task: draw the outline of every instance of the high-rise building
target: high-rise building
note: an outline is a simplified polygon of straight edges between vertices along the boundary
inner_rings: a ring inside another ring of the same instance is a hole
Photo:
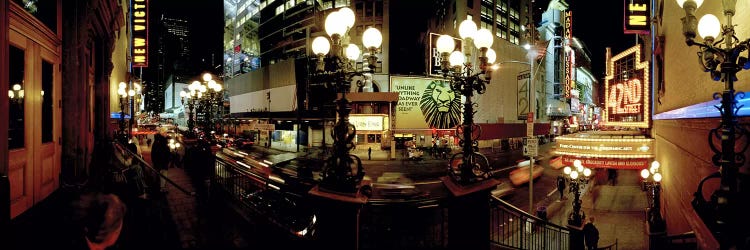
[[[193,67],[191,60],[192,54],[191,49],[190,22],[187,18],[167,16],[169,14],[162,14],[159,19],[158,35],[156,37],[157,47],[156,78],[147,82],[145,98],[146,98],[145,106],[147,111],[153,111],[157,113],[164,111],[164,92],[167,85],[166,83],[170,76],[177,80],[193,77],[198,74]]]

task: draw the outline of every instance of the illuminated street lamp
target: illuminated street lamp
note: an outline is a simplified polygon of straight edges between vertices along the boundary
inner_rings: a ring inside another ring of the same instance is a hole
[[[489,163],[487,159],[478,149],[478,138],[481,133],[481,128],[473,122],[474,104],[471,98],[476,90],[476,94],[483,94],[486,90],[486,84],[490,83],[493,66],[490,65],[496,60],[496,53],[490,48],[493,42],[493,36],[491,32],[484,28],[478,30],[476,25],[472,20],[468,19],[462,22],[459,27],[459,34],[468,44],[471,40],[479,51],[478,57],[479,65],[478,71],[470,62],[466,62],[466,56],[462,51],[455,50],[455,43],[453,37],[446,35],[440,35],[437,40],[436,45],[438,51],[441,55],[441,66],[444,77],[448,79],[452,90],[459,93],[465,97],[463,123],[457,127],[457,134],[462,135],[459,143],[462,147],[462,152],[455,154],[451,157],[449,175],[457,182],[463,184],[474,183],[489,178]],[[470,48],[470,45],[465,45],[464,48]],[[463,49],[467,52],[472,49]],[[471,52],[466,54],[471,57]]]
[[[677,0],[678,4],[684,9],[686,16],[682,18],[683,32],[688,46],[697,46],[699,50],[698,55],[699,63],[705,72],[709,72],[711,79],[715,81],[722,81],[725,89],[720,93],[714,93],[714,99],[721,98],[721,106],[717,107],[721,114],[720,126],[711,130],[709,136],[709,145],[714,154],[712,158],[713,164],[719,167],[719,171],[704,178],[699,185],[692,203],[694,208],[699,216],[717,239],[722,249],[739,248],[747,248],[747,236],[750,232],[750,228],[741,223],[740,211],[747,208],[741,208],[743,197],[747,197],[746,192],[740,193],[740,181],[739,168],[745,165],[747,159],[743,156],[748,146],[736,147],[736,139],[743,139],[742,145],[748,145],[748,135],[745,129],[737,123],[736,113],[743,106],[738,106],[736,95],[744,96],[744,94],[735,92],[734,83],[737,79],[737,73],[742,69],[750,69],[750,63],[748,51],[750,47],[750,39],[741,40],[736,37],[735,25],[732,21],[735,11],[736,0],[722,0],[723,12],[726,23],[722,26],[718,18],[710,14],[704,15],[697,23],[695,13],[704,0]],[[720,187],[714,191],[710,200],[704,199],[702,191],[703,184],[707,179],[720,178]],[[696,41],[696,28],[698,33],[702,38],[704,42]]]
[[[202,75],[202,82],[197,80],[188,85],[188,91],[183,90],[180,92],[181,102],[184,106],[187,101],[188,109],[188,128],[191,134],[193,132],[195,125],[194,115],[195,113],[196,104],[199,105],[199,110],[203,110],[204,114],[203,124],[205,129],[213,130],[212,116],[213,110],[213,106],[217,105],[222,97],[220,93],[223,89],[222,85],[215,81],[210,73],[206,73]]]
[[[666,229],[666,225],[661,215],[660,208],[660,183],[662,179],[662,175],[660,172],[660,163],[657,161],[653,161],[650,168],[641,170],[640,174],[643,179],[644,188],[647,190],[650,197],[649,202],[649,210],[647,216],[651,232],[661,232]]]
[[[118,90],[119,102],[121,111],[120,112],[119,127],[118,136],[124,143],[130,138],[132,129],[134,115],[133,112],[133,108],[132,106],[130,112],[131,117],[128,125],[129,129],[126,130],[125,117],[125,111],[129,105],[134,103],[136,94],[140,95],[141,89],[140,85],[136,83],[131,86],[124,82],[120,82],[118,85]]]
[[[591,169],[583,167],[580,160],[574,160],[574,168],[567,166],[563,169],[563,171],[570,181],[570,190],[574,195],[573,206],[573,210],[569,216],[568,220],[568,224],[580,227],[583,225],[583,221],[585,218],[585,213],[581,209],[581,204],[582,202],[580,198],[581,192],[583,188],[587,183],[589,178],[592,174]]]
[[[352,78],[374,72],[377,64],[377,54],[382,41],[382,36],[379,30],[373,27],[367,28],[362,35],[363,45],[369,55],[362,56],[368,63],[368,69],[364,71],[355,70],[354,63],[360,58],[360,47],[354,44],[343,44],[349,41],[348,34],[349,30],[354,24],[354,12],[346,6],[328,14],[325,21],[325,30],[329,37],[320,36],[314,39],[311,44],[313,52],[317,59],[316,71],[313,76],[315,81],[323,83],[331,83],[341,94],[341,98],[336,101],[337,105],[336,109],[339,119],[334,126],[332,133],[334,150],[332,156],[326,160],[322,173],[321,188],[338,192],[349,193],[357,193],[365,173],[360,160],[356,155],[350,154],[350,150],[354,147],[354,140],[356,133],[356,128],[348,122],[351,109],[350,103],[345,94],[350,91]]]

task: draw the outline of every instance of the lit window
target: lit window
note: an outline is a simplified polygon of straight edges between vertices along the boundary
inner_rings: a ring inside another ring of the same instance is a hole
[[[281,5],[276,8],[276,13],[274,14],[278,15],[282,14],[284,11],[284,5]]]

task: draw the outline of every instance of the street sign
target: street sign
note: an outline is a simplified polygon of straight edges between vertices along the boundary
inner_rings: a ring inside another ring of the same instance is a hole
[[[538,155],[538,139],[536,138],[524,138],[524,142],[523,153],[524,156],[529,156],[534,157]]]
[[[527,125],[527,131],[526,135],[529,137],[532,137],[534,134],[534,123],[526,123]]]

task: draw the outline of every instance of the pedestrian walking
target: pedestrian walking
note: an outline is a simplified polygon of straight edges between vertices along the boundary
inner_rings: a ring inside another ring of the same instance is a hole
[[[370,147],[368,147],[368,160],[371,160],[372,148]]]
[[[584,225],[583,230],[584,238],[586,246],[586,249],[590,250],[594,250],[597,249],[598,242],[599,238],[599,232],[595,225],[594,224],[594,217],[590,215],[588,222]]]
[[[560,200],[562,200],[564,197],[564,193],[566,186],[566,182],[565,177],[564,177],[561,175],[557,177],[557,188],[559,192],[560,196]]]
[[[154,166],[160,173],[163,177],[160,180],[160,184],[161,192],[166,192],[166,182],[165,178],[167,177],[170,160],[171,153],[168,145],[167,138],[161,133],[157,133],[154,137],[154,141],[152,146],[151,155],[152,162]]]

